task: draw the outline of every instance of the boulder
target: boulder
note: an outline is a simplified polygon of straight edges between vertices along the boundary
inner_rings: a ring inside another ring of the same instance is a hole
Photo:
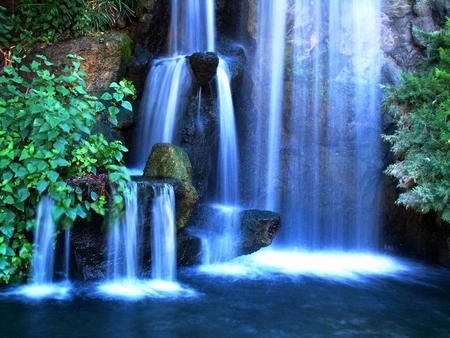
[[[219,59],[216,53],[210,52],[203,53],[197,52],[188,57],[189,63],[193,74],[198,83],[202,86],[207,85],[215,76],[217,72],[217,68],[219,63]]]
[[[81,69],[87,72],[86,80],[87,84],[87,90],[90,94],[99,95],[108,90],[111,82],[118,81],[124,77],[127,65],[131,57],[133,46],[133,41],[126,33],[122,32],[113,31],[104,34],[100,34],[61,41],[46,47],[33,50],[31,55],[43,54],[59,68],[62,68],[72,61],[66,57],[69,54],[79,55],[85,59],[82,64]]]
[[[179,204],[180,211],[177,218],[177,225],[178,229],[184,228],[191,216],[193,211],[193,209],[198,200],[198,195],[196,190],[192,183],[192,167],[188,156],[183,149],[174,145],[162,143],[163,144],[157,144],[153,147],[150,155],[144,170],[144,177],[155,179],[177,179],[181,184],[185,192],[185,197]]]
[[[271,245],[281,226],[281,219],[279,214],[273,212],[261,210],[243,210],[239,211],[239,235],[235,241],[238,255],[245,255],[253,253],[267,246]],[[213,206],[206,204],[201,204],[196,207],[193,216],[187,228],[190,232],[204,236],[214,236],[214,232],[219,231],[222,227],[223,218],[220,210]]]
[[[281,219],[279,214],[270,211],[254,210],[246,210],[241,212],[240,217],[241,221],[240,222],[241,240],[240,247],[240,254],[249,254],[255,252],[264,247],[271,245],[273,240],[281,227]]]

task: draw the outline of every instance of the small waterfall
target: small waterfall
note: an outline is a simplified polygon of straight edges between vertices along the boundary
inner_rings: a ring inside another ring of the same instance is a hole
[[[65,279],[62,283],[55,282],[55,254],[56,226],[52,217],[52,211],[54,207],[54,201],[49,197],[44,195],[39,203],[37,210],[36,223],[34,234],[34,248],[31,269],[31,275],[30,282],[12,293],[18,295],[36,299],[47,298],[54,298],[61,299],[67,297],[69,293],[70,287],[68,272],[66,263],[69,252],[66,244],[64,261]]]
[[[34,233],[34,248],[32,264],[32,275],[31,280],[34,285],[39,285],[52,284],[53,282],[54,269],[55,235],[55,225],[52,216],[52,212],[54,205],[53,201],[45,195],[41,200],[38,206],[35,232]]]
[[[219,148],[216,204],[212,206],[215,212],[212,222],[216,224],[214,231],[209,233],[206,239],[203,240],[205,244],[204,248],[203,263],[208,264],[226,261],[236,257],[236,246],[239,227],[239,191],[238,182],[239,178],[238,169],[238,155],[236,126],[234,112],[234,108],[231,90],[228,67],[225,61],[221,59],[218,66],[217,75],[218,108],[220,137],[219,138]]]
[[[169,55],[184,55],[200,51],[215,51],[215,0],[171,0],[171,15],[170,44]]]
[[[175,130],[177,121],[187,102],[187,97],[190,92],[191,81],[191,77],[185,57],[176,57],[174,58],[159,59],[154,62],[147,80],[143,98],[141,104],[141,113],[140,122],[138,125],[137,136],[135,144],[135,158],[132,166],[134,169],[143,170],[149,155],[154,144],[163,142],[174,143]]]
[[[174,190],[172,186],[168,184],[155,184],[152,186],[153,192],[152,219],[152,278],[157,280],[172,281],[176,281],[176,232],[175,209],[175,201]]]
[[[136,282],[138,278],[138,234],[140,227],[138,216],[138,196],[137,185],[135,182],[127,183],[126,191],[124,193],[125,214],[122,219],[115,223],[108,236],[108,279],[113,282],[120,283],[125,283],[132,284]]]
[[[71,280],[70,279],[70,252],[71,230],[70,226],[65,229],[64,236],[64,279],[67,281]]]
[[[134,144],[134,155],[130,167],[139,172],[143,170],[152,147],[156,143],[166,142],[175,143],[176,127],[177,123],[186,106],[187,99],[191,92],[191,86],[192,80],[185,56],[191,53],[201,51],[215,51],[215,8],[213,0],[171,0],[171,20],[169,57],[160,59],[154,61],[148,75],[140,109],[140,116]]]

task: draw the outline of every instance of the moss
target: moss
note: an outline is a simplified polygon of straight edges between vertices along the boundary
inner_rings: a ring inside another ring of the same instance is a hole
[[[144,170],[144,176],[153,179],[176,179],[181,183],[185,192],[185,196],[179,208],[180,212],[177,218],[177,226],[179,229],[184,227],[187,223],[192,215],[193,209],[198,200],[198,194],[192,183],[192,167],[187,153],[181,148],[171,144],[162,143],[154,146]]]
[[[133,54],[134,46],[134,42],[131,38],[127,33],[120,33],[120,35],[122,39],[122,54],[125,64],[127,64],[130,62],[132,54]]]

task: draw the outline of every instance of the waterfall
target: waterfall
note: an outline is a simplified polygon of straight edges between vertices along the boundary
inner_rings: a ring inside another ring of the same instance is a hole
[[[122,282],[132,284],[136,282],[138,278],[138,233],[141,229],[138,216],[138,192],[136,182],[127,183],[126,190],[123,195],[125,210],[125,214],[122,219],[116,221],[108,235],[108,277],[110,281],[118,283]]]
[[[38,206],[35,232],[34,233],[34,248],[32,264],[32,275],[31,279],[33,284],[40,285],[50,284],[53,282],[54,266],[54,259],[55,225],[52,216],[52,212],[54,205],[53,201],[45,195],[41,200]]]
[[[254,163],[260,162],[253,177],[254,205],[271,210],[278,210],[279,204],[280,148],[282,128],[283,89],[284,69],[287,0],[279,0],[277,1],[260,1],[258,5],[258,22],[256,76],[258,85],[257,92],[257,105],[261,110],[257,123],[254,158]]]
[[[36,299],[47,298],[54,298],[61,299],[67,297],[69,293],[70,287],[68,276],[68,262],[69,250],[66,244],[64,260],[65,280],[61,283],[57,283],[54,278],[55,266],[55,252],[56,226],[52,217],[52,212],[54,208],[54,202],[49,196],[43,196],[40,201],[37,209],[36,224],[34,232],[34,247],[31,268],[31,275],[30,282],[24,286],[12,292],[14,294]]]
[[[297,0],[293,2],[281,1],[259,1],[257,21],[258,27],[255,76],[257,80],[256,102],[259,112],[255,142],[256,150],[252,159],[255,174],[250,182],[254,206],[279,211],[282,215],[284,231],[278,243],[312,249],[370,250],[376,248],[378,242],[381,159],[380,144],[380,54],[381,0]]]
[[[226,261],[232,259],[237,255],[236,246],[239,228],[239,219],[238,156],[236,125],[235,121],[234,110],[228,67],[225,61],[221,58],[217,72],[217,86],[219,125],[220,134],[219,141],[219,147],[217,185],[216,192],[217,190],[216,202],[213,206],[214,214],[213,218],[210,222],[215,223],[214,232],[209,232],[207,238],[203,238],[204,247],[203,263],[208,264]]]
[[[135,144],[135,156],[132,168],[142,171],[146,163],[148,157],[154,144],[164,142],[173,143],[174,141],[176,123],[185,106],[187,101],[187,97],[190,92],[191,78],[185,57],[175,57],[156,60],[153,64],[147,79],[140,109],[141,113],[140,120],[138,124],[137,136]]]
[[[71,230],[70,226],[65,229],[64,236],[64,279],[67,281],[71,280],[70,279],[70,252]]]
[[[172,281],[176,281],[176,231],[175,208],[175,201],[174,190],[172,186],[168,184],[155,184],[152,186],[153,192],[152,217],[152,278],[157,280]]]
[[[191,86],[192,80],[185,56],[191,53],[201,51],[215,51],[215,8],[213,0],[171,0],[171,23],[169,41],[169,57],[158,59],[153,62],[147,78],[140,109],[140,116],[134,144],[134,155],[129,166],[138,172],[142,172],[153,145],[162,142],[175,143],[175,139],[177,122],[186,107],[187,99],[191,92]]]

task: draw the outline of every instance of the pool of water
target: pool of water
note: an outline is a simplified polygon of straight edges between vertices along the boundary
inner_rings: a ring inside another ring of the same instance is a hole
[[[99,293],[99,285],[72,285],[72,290],[67,299],[32,299],[10,294],[8,290],[4,290],[0,299],[0,337],[125,337],[301,337],[328,337],[332,335],[346,337],[450,337],[450,271],[416,265],[386,257],[350,256],[306,254],[267,253],[236,260],[230,264],[180,270],[179,275],[180,285],[192,291],[186,294],[163,297],[118,298],[106,293]],[[297,264],[293,264],[291,259],[300,260]]]

